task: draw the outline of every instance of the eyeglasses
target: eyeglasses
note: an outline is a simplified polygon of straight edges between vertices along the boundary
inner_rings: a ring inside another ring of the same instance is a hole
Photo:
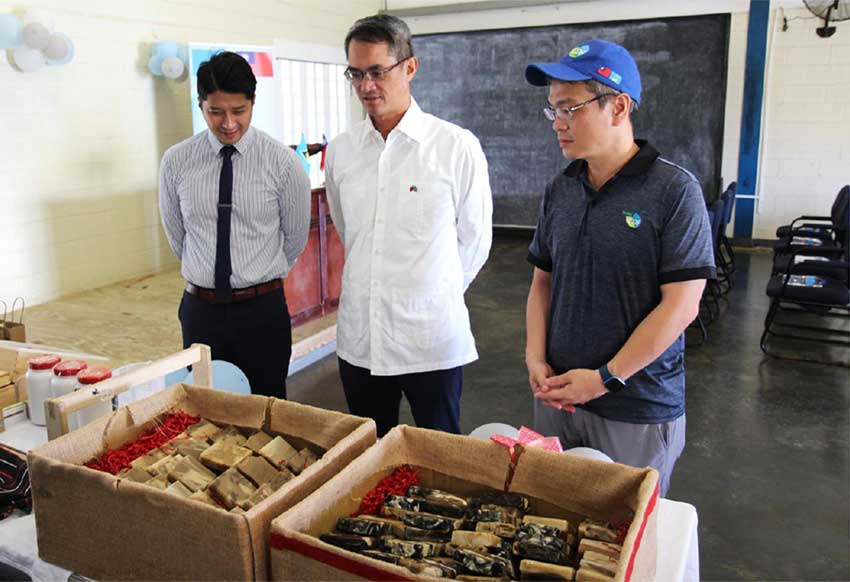
[[[613,96],[618,95],[615,93],[605,93],[571,107],[565,108],[557,108],[547,107],[543,108],[543,112],[547,119],[554,122],[557,119],[564,121],[568,121],[572,120],[575,112],[580,109],[593,102],[608,96]]]
[[[412,57],[407,57],[388,67],[384,68],[374,67],[364,71],[355,68],[349,67],[343,73],[345,77],[350,83],[355,84],[361,83],[365,79],[375,82],[383,81],[391,71],[407,60]]]

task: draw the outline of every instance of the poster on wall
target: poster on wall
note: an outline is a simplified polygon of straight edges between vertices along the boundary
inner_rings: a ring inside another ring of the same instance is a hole
[[[203,114],[198,106],[197,73],[199,66],[217,52],[228,51],[237,53],[244,57],[250,64],[257,80],[256,95],[253,111],[252,125],[278,140],[282,140],[282,127],[280,105],[280,87],[275,75],[274,48],[240,45],[217,45],[189,43],[190,96],[193,119],[193,133],[198,133],[207,129]]]

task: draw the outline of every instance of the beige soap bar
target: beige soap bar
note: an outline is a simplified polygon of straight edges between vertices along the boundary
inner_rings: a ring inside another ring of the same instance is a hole
[[[217,425],[206,420],[203,419],[194,425],[189,426],[186,430],[193,438],[200,438],[209,441],[221,430]]]
[[[200,454],[210,446],[206,440],[199,438],[192,437],[181,442],[176,445],[176,452],[182,455],[191,457],[199,461],[200,461]]]
[[[246,500],[239,505],[246,511],[258,504],[274,492],[268,484],[263,484]]]
[[[228,426],[213,436],[212,440],[214,444],[224,442],[241,446],[245,444],[247,440],[245,436],[235,427],[232,426]]]
[[[200,459],[203,464],[215,470],[224,471],[236,465],[246,458],[251,456],[252,452],[248,449],[237,445],[225,442],[219,442],[209,447],[200,454]]]
[[[615,559],[619,559],[621,553],[622,547],[620,544],[589,539],[590,538],[582,538],[579,544],[578,551],[578,555],[582,556],[585,552],[590,551],[603,555],[611,557]]]
[[[165,489],[166,492],[176,495],[180,497],[187,498],[191,496],[192,492],[187,488],[178,482],[174,482]]]
[[[150,479],[144,483],[147,485],[153,487],[157,489],[163,490],[167,489],[170,483],[166,475],[159,475]]]
[[[231,509],[236,506],[240,506],[246,502],[256,490],[253,484],[234,467],[231,467],[213,481],[208,488],[209,492],[227,508]]]
[[[131,461],[131,466],[146,469],[166,456],[167,454],[158,448],[149,452],[143,456]]]
[[[182,455],[176,454],[172,456],[166,456],[156,462],[145,469],[153,476],[162,475],[167,476],[180,460],[184,458]]]
[[[288,470],[285,467],[281,469],[269,483],[273,490],[277,490],[281,487],[296,476]]]
[[[319,457],[309,448],[304,448],[293,458],[287,462],[288,466],[294,473],[299,474],[305,469],[317,461]]]
[[[220,507],[210,495],[205,491],[197,491],[191,495],[190,495],[188,499],[199,502],[218,508]]]
[[[261,430],[255,433],[248,438],[244,445],[245,447],[250,449],[259,455],[259,450],[274,439],[267,433]]]
[[[178,462],[169,473],[169,478],[180,482],[194,493],[204,489],[216,478],[216,475],[193,457],[187,456]]]
[[[278,475],[279,471],[262,457],[256,456],[252,456],[246,458],[236,466],[238,470],[252,482],[255,486],[259,487],[265,484],[269,484]]]
[[[292,447],[289,443],[279,436],[278,436],[259,450],[260,454],[264,457],[276,467],[279,468],[286,466],[289,460],[293,459],[298,455],[298,451]]]

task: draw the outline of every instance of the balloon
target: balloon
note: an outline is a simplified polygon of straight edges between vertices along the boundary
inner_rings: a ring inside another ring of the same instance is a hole
[[[13,50],[13,59],[18,68],[25,72],[34,72],[39,70],[46,64],[44,56],[40,51],[31,49],[26,46],[21,46]]]
[[[189,52],[188,45],[184,44],[180,44],[178,50],[177,57],[183,62],[184,66],[188,67],[189,59]]]
[[[149,60],[148,64],[148,68],[151,73],[156,76],[162,76],[163,74],[162,66],[163,66],[163,58],[157,55],[152,55]]]
[[[63,38],[66,44],[67,48],[67,53],[63,59],[55,60],[47,58],[47,64],[53,66],[57,66],[66,64],[70,62],[73,58],[75,54],[75,50],[74,45],[70,38],[63,33],[55,33],[59,36]]]
[[[153,54],[159,56],[163,59],[172,56],[177,57],[179,48],[177,43],[172,41],[161,41],[154,43],[152,53]]]
[[[23,25],[13,14],[0,14],[0,49],[12,49],[17,47],[21,44],[22,38],[22,33]]]
[[[182,61],[175,56],[169,56],[163,60],[161,68],[164,76],[170,79],[177,79],[182,75],[185,67]]]
[[[588,447],[573,447],[575,448],[568,449],[564,451],[564,453],[596,460],[609,462],[613,462],[609,456],[602,452],[596,449]]]
[[[44,25],[38,22],[32,22],[25,25],[22,32],[22,39],[25,45],[30,48],[39,51],[43,50],[47,47],[50,37],[50,33]]]
[[[24,25],[35,22],[40,23],[45,26],[48,30],[52,30],[55,28],[53,19],[51,13],[42,9],[32,8],[26,10],[22,15],[21,21],[22,21]]]
[[[511,438],[517,438],[518,434],[518,430],[510,425],[502,423],[488,423],[478,427],[471,432],[469,436],[477,439],[487,440],[494,435],[502,435]]]
[[[55,33],[50,36],[48,44],[44,51],[48,64],[53,65],[64,64],[70,61],[73,55],[73,45],[70,39],[64,33]]]

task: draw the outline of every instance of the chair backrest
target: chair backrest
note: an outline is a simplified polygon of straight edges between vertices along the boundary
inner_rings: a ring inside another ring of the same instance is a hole
[[[848,243],[848,234],[850,234],[850,185],[845,185],[839,192],[833,205],[831,215],[836,240],[845,248],[845,257],[846,257],[849,244]]]
[[[726,226],[730,223],[734,208],[736,196],[737,182],[733,181],[728,186],[724,194],[725,199],[724,214],[722,224],[724,231]]]
[[[708,212],[711,226],[713,244],[715,249],[717,249],[720,239],[722,214],[724,209],[724,200],[720,197],[708,208]]]

